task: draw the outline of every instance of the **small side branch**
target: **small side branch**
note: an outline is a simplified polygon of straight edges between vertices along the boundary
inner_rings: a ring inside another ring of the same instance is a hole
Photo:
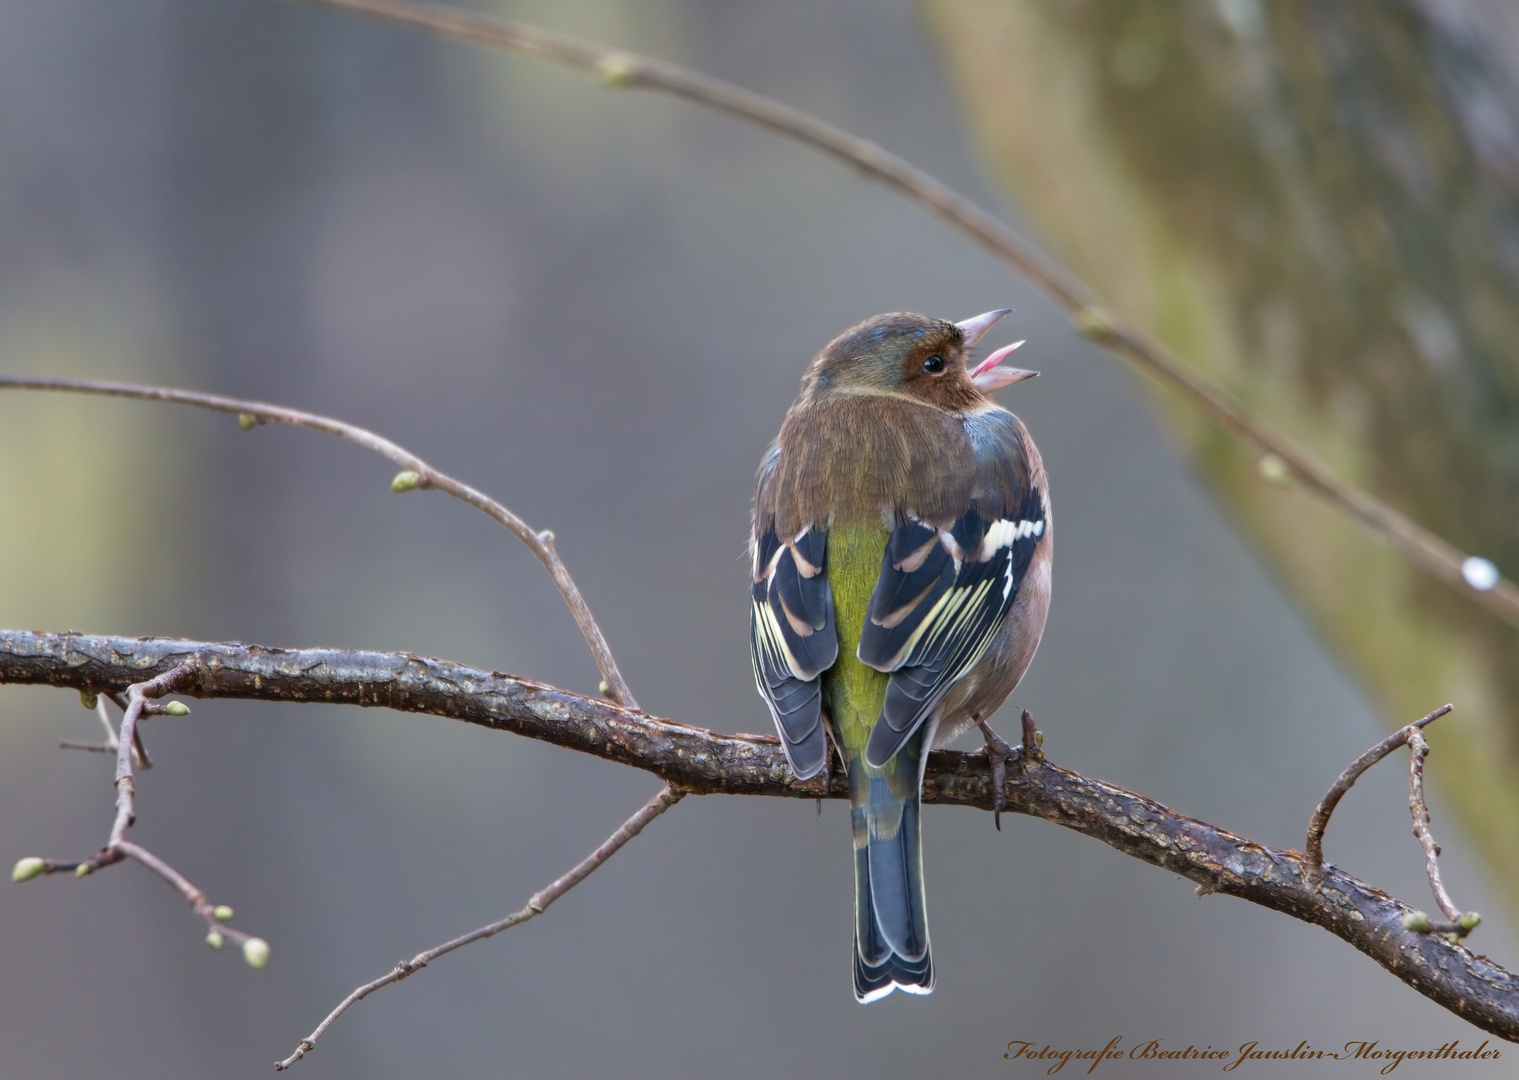
[[[683,797],[682,792],[668,784],[625,822],[605,841],[577,865],[543,889],[531,896],[524,907],[508,916],[418,954],[409,960],[400,963],[389,973],[355,989],[326,1016],[310,1035],[301,1041],[291,1056],[275,1063],[276,1072],[288,1069],[312,1051],[316,1043],[338,1018],[352,1006],[378,990],[407,978],[441,956],[526,922],[544,911],[559,898],[591,874],[657,817]]]
[[[1321,881],[1326,865],[1322,851],[1323,838],[1334,809],[1360,776],[1399,747],[1410,746],[1409,808],[1413,821],[1413,834],[1419,841],[1424,854],[1427,876],[1438,905],[1446,921],[1431,920],[1424,912],[1410,912],[1404,919],[1405,928],[1413,932],[1450,934],[1457,940],[1471,932],[1482,921],[1476,912],[1461,912],[1451,899],[1444,885],[1438,864],[1440,849],[1431,832],[1429,813],[1423,787],[1423,768],[1430,749],[1422,733],[1425,727],[1452,711],[1453,706],[1447,704],[1390,735],[1355,759],[1339,776],[1316,808],[1310,820],[1305,848],[1310,872]]]
[[[1426,871],[1435,899],[1447,922],[1434,922],[1418,912],[1404,921],[1411,929],[1452,934],[1458,939],[1471,932],[1480,922],[1480,915],[1474,912],[1463,912],[1456,907],[1444,885],[1438,864],[1440,847],[1434,838],[1430,826],[1431,820],[1423,790],[1423,768],[1430,749],[1420,730],[1414,729],[1409,732],[1408,742],[1411,750],[1409,807],[1413,821],[1413,833],[1420,843],[1425,857]]]
[[[105,738],[103,743],[88,743],[72,740],[60,740],[59,748],[117,755],[119,748],[118,735],[107,710],[106,701],[111,700],[125,713],[126,703],[117,694],[99,695],[86,691],[81,691],[81,700],[85,707],[93,711],[103,726]],[[151,769],[152,764],[143,742],[140,728],[133,727],[134,764],[142,770]]]
[[[136,843],[126,840],[126,832],[135,822],[135,783],[134,764],[144,764],[145,757],[138,752],[137,724],[145,714],[182,715],[188,711],[183,705],[159,706],[155,699],[188,687],[196,674],[196,665],[184,661],[146,681],[131,683],[125,687],[126,700],[114,699],[124,707],[119,734],[112,729],[101,699],[95,705],[114,746],[117,759],[114,781],[117,792],[116,811],[106,844],[92,857],[75,861],[33,858],[21,859],[11,875],[16,882],[59,872],[70,872],[81,878],[130,858],[140,863],[173,887],[208,926],[207,943],[214,949],[222,949],[229,938],[239,945],[248,964],[261,969],[268,961],[269,947],[263,940],[224,924],[234,916],[231,907],[212,904],[205,893],[162,859]],[[105,748],[84,744],[83,749],[96,750]]]
[[[1331,816],[1343,797],[1364,773],[1395,750],[1409,742],[1410,735],[1452,711],[1453,706],[1447,703],[1419,720],[1396,731],[1357,757],[1337,778],[1316,808],[1310,820],[1306,839],[1305,852],[1311,866],[1320,867],[1324,865],[1322,850],[1323,839]]]

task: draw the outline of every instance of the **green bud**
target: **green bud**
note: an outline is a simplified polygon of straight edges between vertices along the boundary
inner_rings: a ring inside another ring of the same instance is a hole
[[[12,882],[19,883],[30,880],[43,874],[46,868],[45,861],[38,857],[24,857],[15,863],[12,873]]]
[[[239,426],[242,430],[252,430],[258,423],[257,418],[248,413],[239,413],[237,418]]]
[[[166,715],[177,717],[182,717],[190,714],[190,708],[183,703],[178,701],[173,701],[166,704],[164,711]]]
[[[637,62],[635,58],[623,53],[612,53],[602,58],[596,65],[596,70],[605,86],[613,88],[623,88],[632,84],[637,74]]]
[[[81,879],[90,875],[93,871],[93,867],[88,863],[80,863],[75,869],[74,873],[76,877]]]
[[[414,470],[404,470],[396,474],[391,483],[391,492],[400,493],[415,490],[418,486],[420,475]]]
[[[1107,312],[1098,307],[1088,306],[1080,309],[1072,317],[1072,323],[1075,330],[1083,336],[1094,339],[1102,338],[1110,334],[1113,329],[1112,318]]]
[[[220,922],[229,922],[234,916],[234,909],[227,905],[219,905],[214,908],[213,915],[216,920]]]
[[[220,950],[224,948],[226,940],[223,934],[219,930],[213,929],[207,935],[205,939],[206,944],[214,950]]]
[[[1432,927],[1431,919],[1427,913],[1420,911],[1415,911],[1404,916],[1402,922],[1406,930],[1417,933],[1424,933],[1430,931]]]
[[[1042,749],[1044,742],[1044,733],[1041,731],[1035,731],[1035,738],[1036,746]]]
[[[1283,487],[1290,486],[1292,479],[1292,473],[1287,463],[1279,456],[1273,453],[1268,453],[1261,457],[1257,465],[1257,473],[1263,480],[1276,486]]]
[[[609,696],[610,692],[610,687],[607,681],[604,679],[598,683],[598,694],[604,698]]]
[[[1469,932],[1475,929],[1481,922],[1481,917],[1479,913],[1473,912],[1469,912],[1462,915],[1458,923],[1463,931]]]
[[[98,704],[98,696],[90,690],[79,690],[79,697],[84,708],[92,711],[96,709]]]
[[[243,944],[242,949],[245,960],[249,966],[255,969],[261,969],[267,966],[270,958],[270,948],[267,942],[260,938],[253,937],[246,940]]]

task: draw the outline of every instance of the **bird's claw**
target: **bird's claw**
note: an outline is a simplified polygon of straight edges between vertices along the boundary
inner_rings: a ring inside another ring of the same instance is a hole
[[[975,723],[981,731],[986,742],[985,751],[991,766],[993,798],[994,825],[1000,832],[1000,814],[1006,807],[1005,787],[1007,761],[1019,759],[1021,747],[1012,747],[993,730],[986,721],[977,716]]]

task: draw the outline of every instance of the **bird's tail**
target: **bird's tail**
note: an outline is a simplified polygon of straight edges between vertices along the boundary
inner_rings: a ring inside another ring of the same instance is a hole
[[[881,998],[898,988],[918,995],[932,992],[934,981],[924,900],[919,817],[919,758],[924,747],[922,738],[914,738],[881,770],[869,768],[861,758],[851,763],[852,817],[856,861],[855,940],[854,986],[857,999],[863,1003]]]

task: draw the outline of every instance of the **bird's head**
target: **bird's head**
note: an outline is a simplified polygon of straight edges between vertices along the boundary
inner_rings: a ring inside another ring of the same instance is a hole
[[[909,313],[881,314],[851,327],[824,348],[813,361],[803,379],[802,397],[809,400],[833,394],[878,393],[909,396],[943,409],[964,411],[983,403],[987,395],[1038,373],[1000,365],[1001,361],[1022,345],[1021,341],[998,350],[972,365],[970,351],[1010,309],[999,309],[956,323]]]

